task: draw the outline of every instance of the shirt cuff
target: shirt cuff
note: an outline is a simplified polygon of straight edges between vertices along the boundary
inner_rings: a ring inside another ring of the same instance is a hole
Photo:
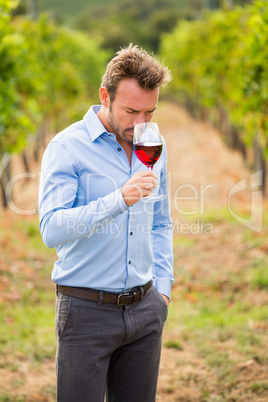
[[[103,198],[104,203],[107,210],[108,210],[111,217],[114,218],[128,209],[128,207],[125,202],[122,195],[121,191],[121,187],[115,191],[109,194]]]
[[[166,296],[170,299],[171,297],[171,284],[172,284],[170,280],[169,279],[161,278],[155,278],[155,282],[154,285],[156,289],[157,289],[160,294],[164,294]]]

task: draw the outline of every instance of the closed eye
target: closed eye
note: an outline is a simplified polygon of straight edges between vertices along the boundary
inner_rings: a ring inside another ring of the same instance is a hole
[[[130,114],[137,113],[139,113],[139,111],[132,109],[126,109],[126,112]],[[151,114],[155,112],[156,108],[155,108],[152,110],[144,112],[147,113]]]

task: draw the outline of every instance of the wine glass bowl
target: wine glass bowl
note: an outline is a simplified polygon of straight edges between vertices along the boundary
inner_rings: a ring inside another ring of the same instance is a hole
[[[134,126],[133,143],[133,148],[136,155],[139,160],[150,170],[152,170],[155,163],[157,162],[161,155],[163,147],[163,143],[162,140],[157,123],[153,122],[148,122],[146,123],[139,123]],[[144,198],[144,200],[149,200],[156,201],[164,199],[167,195],[161,195],[152,193],[154,194]]]

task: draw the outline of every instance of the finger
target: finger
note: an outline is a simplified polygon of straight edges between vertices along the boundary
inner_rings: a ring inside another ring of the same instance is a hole
[[[149,169],[144,171],[136,173],[131,177],[154,177],[156,180],[157,178],[156,174],[152,171],[150,171]]]
[[[152,190],[147,189],[143,189],[142,193],[142,197],[139,198],[142,199],[142,198],[147,196],[151,194],[152,194]]]
[[[143,182],[144,186],[147,188],[149,188],[145,186],[151,186],[149,187],[153,188],[157,187],[158,184],[156,179],[152,178],[152,180],[145,179],[147,180]]]
[[[143,185],[143,189],[146,190],[152,191],[154,187],[154,184],[150,182],[151,183],[146,183]]]
[[[130,183],[128,184],[134,184],[142,187],[145,186],[149,185],[149,184],[153,186],[154,187],[156,187],[158,183],[157,182],[156,178],[154,177],[148,176],[150,177],[145,176],[139,177],[134,177],[134,176],[130,179]]]

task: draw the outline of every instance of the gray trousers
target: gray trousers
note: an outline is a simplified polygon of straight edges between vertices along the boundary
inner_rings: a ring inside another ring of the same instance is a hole
[[[94,302],[63,295],[57,291],[56,306],[56,325],[57,347],[56,365],[57,373],[57,402],[104,402],[106,393],[107,402],[154,402],[156,398],[157,383],[161,350],[163,326],[167,317],[168,308],[164,300],[157,290],[152,286],[141,300],[128,306],[119,306],[112,304]]]

